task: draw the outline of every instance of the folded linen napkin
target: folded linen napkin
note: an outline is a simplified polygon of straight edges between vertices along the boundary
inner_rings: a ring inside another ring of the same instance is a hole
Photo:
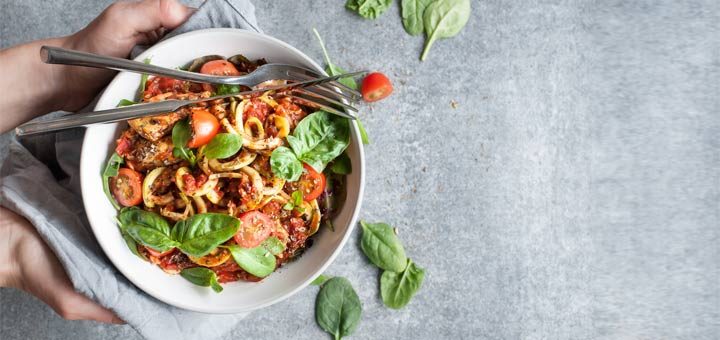
[[[173,307],[151,297],[132,285],[107,259],[97,243],[86,219],[80,193],[79,178],[79,156],[85,129],[76,129],[12,141],[5,161],[0,172],[0,204],[27,218],[35,227],[58,257],[74,285],[75,289],[113,311],[147,339],[219,339],[239,323],[246,314],[226,315],[214,315],[187,311]],[[229,27],[259,31],[252,5],[249,0],[207,0],[185,23],[168,34],[165,38],[193,30],[216,27]],[[140,53],[143,49],[135,48],[133,55]]]

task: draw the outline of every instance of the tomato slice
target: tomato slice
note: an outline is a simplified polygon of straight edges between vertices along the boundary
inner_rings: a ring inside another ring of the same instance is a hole
[[[191,148],[197,148],[210,142],[214,136],[219,132],[220,125],[216,117],[206,110],[204,109],[195,109],[192,113],[190,124],[193,131],[192,137],[188,143],[187,146]]]
[[[305,171],[298,181],[298,189],[303,195],[303,199],[306,201],[311,201],[319,197],[322,193],[326,185],[326,179],[324,174],[318,172],[312,167],[307,164],[303,164]]]
[[[235,66],[231,63],[225,60],[214,60],[204,63],[200,70],[200,73],[206,74],[226,76],[235,76],[240,75],[240,73]]]
[[[158,257],[162,257],[170,254],[177,248],[172,248],[164,252],[160,252],[149,247],[145,246],[145,248],[151,256]]]
[[[368,102],[372,102],[380,100],[390,95],[393,91],[393,87],[390,81],[384,74],[377,72],[373,72],[368,75],[363,79],[361,87],[361,92],[364,100]]]
[[[142,179],[142,175],[135,171],[124,167],[119,169],[118,175],[110,178],[110,185],[114,196],[120,205],[127,207],[137,205],[142,202],[142,191],[141,187]]]
[[[235,240],[238,245],[245,248],[253,248],[258,246],[269,237],[274,225],[273,220],[267,215],[259,211],[249,211],[240,216],[241,225],[239,231],[234,237]]]

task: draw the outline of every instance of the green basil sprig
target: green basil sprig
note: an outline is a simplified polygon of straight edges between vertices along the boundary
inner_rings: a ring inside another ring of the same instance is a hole
[[[163,217],[155,213],[133,207],[122,209],[118,216],[122,231],[130,236],[136,241],[144,245],[160,252],[166,251],[178,246],[180,244],[170,237],[170,225]]]
[[[399,273],[391,271],[384,271],[381,277],[380,282],[381,297],[385,305],[394,309],[399,309],[408,304],[411,299],[420,288],[423,282],[425,270],[415,265],[412,261],[408,259],[405,269]]]
[[[196,257],[201,257],[206,255],[236,234],[240,226],[240,222],[237,218],[225,214],[213,213],[204,213],[202,214],[197,214],[185,220],[178,221],[173,228],[171,232],[172,239],[178,242],[177,247],[184,253]]]
[[[346,8],[356,12],[363,17],[367,19],[375,19],[385,12],[388,9],[392,2],[392,0],[347,0],[346,4]]]
[[[469,19],[471,10],[469,0],[436,0],[427,6],[423,14],[423,23],[426,36],[425,46],[420,58],[421,61],[425,59],[431,47],[436,40],[453,37],[459,33],[464,27]]]
[[[395,234],[392,227],[384,223],[367,223],[361,220],[361,224],[363,232],[361,242],[361,248],[370,261],[377,266],[382,269],[395,272],[399,272],[403,271],[407,263],[407,258],[403,247],[400,241]]]
[[[272,273],[276,267],[276,258],[267,248],[262,245],[254,248],[244,248],[234,244],[225,247],[230,251],[232,256],[235,261],[242,269],[255,276],[263,278]]]
[[[177,122],[173,127],[172,131],[173,153],[175,157],[186,159],[193,167],[196,162],[196,158],[194,152],[186,146],[192,136],[190,124],[188,118]]]
[[[222,286],[217,282],[217,276],[215,272],[207,268],[201,267],[195,267],[183,269],[180,273],[181,276],[194,284],[205,287],[211,287],[214,291],[218,293],[223,290]]]
[[[121,208],[110,191],[109,186],[109,179],[118,175],[119,169],[121,165],[124,161],[123,158],[116,153],[113,153],[109,159],[107,164],[102,174],[103,190],[105,194],[116,209],[120,209]]]
[[[213,138],[205,147],[204,154],[208,159],[220,159],[227,158],[234,155],[241,149],[243,141],[240,135],[228,133],[218,133]]]
[[[302,162],[306,163],[319,172],[323,171],[327,164],[341,154],[347,147],[349,143],[349,125],[347,119],[335,116],[323,111],[317,111],[304,118],[296,127],[292,135],[287,136],[287,140],[290,147],[277,147],[271,155],[270,161],[271,169],[275,175],[289,181],[297,181],[302,173]]]
[[[352,334],[356,328],[360,320],[362,312],[362,307],[358,296],[351,284],[347,279],[340,277],[335,277],[326,281],[322,286],[316,300],[315,313],[316,321],[321,328],[333,335],[336,340]]]

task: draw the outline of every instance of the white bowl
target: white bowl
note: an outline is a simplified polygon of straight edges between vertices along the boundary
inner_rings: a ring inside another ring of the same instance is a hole
[[[82,147],[80,168],[83,200],[89,222],[100,245],[108,257],[120,272],[138,287],[152,296],[171,305],[190,310],[211,313],[241,313],[265,307],[289,297],[303,288],[326,269],[340,251],[354,228],[361,203],[364,184],[364,156],[358,128],[353,124],[348,154],[352,162],[353,171],[347,178],[347,196],[344,204],[334,219],[335,231],[323,230],[315,236],[313,245],[295,261],[287,264],[259,283],[237,282],[224,285],[224,291],[218,294],[208,288],[196,286],[177,275],[169,275],[157,267],[136,257],[130,252],[121,236],[114,220],[117,213],[104,194],[101,174],[108,158],[114,150],[116,139],[127,123],[91,126],[87,129]],[[135,59],[140,60],[151,58],[153,64],[168,67],[180,66],[197,57],[214,54],[228,57],[240,53],[252,60],[262,58],[272,62],[291,64],[323,72],[319,66],[299,50],[277,39],[249,31],[233,29],[207,29],[179,35],[156,44]],[[140,75],[124,72],[117,75],[104,92],[96,106],[96,110],[114,108],[121,99],[134,99],[140,80]]]

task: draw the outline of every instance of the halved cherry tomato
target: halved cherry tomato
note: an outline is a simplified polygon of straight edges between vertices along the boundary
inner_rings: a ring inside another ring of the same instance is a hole
[[[303,164],[305,171],[302,175],[298,181],[298,189],[303,195],[303,199],[308,202],[319,197],[322,193],[326,185],[326,179],[324,174],[318,172],[312,167],[307,164]]]
[[[196,148],[209,143],[218,132],[220,125],[216,117],[206,110],[204,109],[196,109],[192,112],[190,124],[193,133],[191,138],[187,145],[189,148]]]
[[[239,231],[234,237],[237,244],[242,247],[249,248],[253,248],[258,246],[268,238],[274,226],[273,220],[267,215],[258,211],[249,211],[240,216],[241,225]]]
[[[185,82],[181,80],[165,77],[152,77],[147,80],[145,87],[144,97],[152,97],[159,94],[167,92],[172,92],[185,91]]]
[[[378,72],[374,72],[369,74],[363,79],[361,87],[361,92],[364,100],[368,102],[372,102],[380,100],[390,95],[393,91],[393,87],[389,79],[383,74]]]
[[[235,66],[231,63],[225,60],[214,60],[204,63],[200,70],[200,73],[206,74],[226,76],[235,76],[240,75],[240,73]]]
[[[119,169],[117,176],[110,178],[110,185],[114,196],[120,205],[128,207],[137,205],[142,202],[142,191],[141,187],[142,179],[142,175],[135,171],[124,167]]]
[[[177,248],[172,248],[164,252],[160,252],[151,248],[146,246],[145,248],[151,256],[158,257],[162,257],[170,254]]]

